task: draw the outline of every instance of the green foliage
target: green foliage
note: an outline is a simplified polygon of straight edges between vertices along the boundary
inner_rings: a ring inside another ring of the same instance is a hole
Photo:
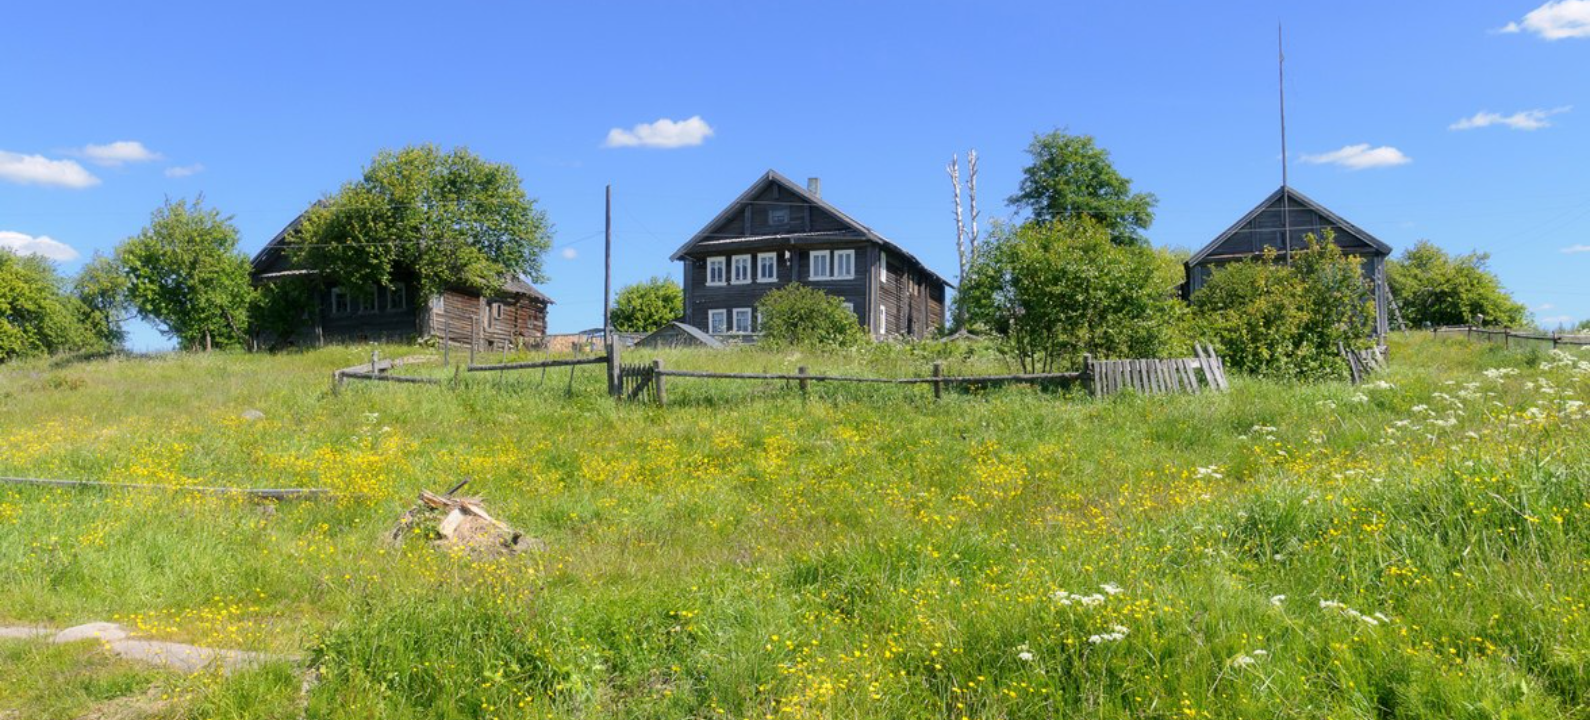
[[[0,248],[0,362],[22,357],[100,348],[104,345],[89,328],[87,308],[75,297],[64,291],[64,283],[49,260],[40,257],[19,255],[8,249]]]
[[[1485,326],[1502,327],[1521,327],[1528,324],[1526,308],[1511,297],[1487,266],[1489,255],[1477,252],[1456,256],[1451,255],[1427,240],[1422,240],[1403,251],[1401,257],[1387,261],[1386,269],[1389,284],[1405,322],[1414,327],[1422,327],[1475,324],[1481,315]]]
[[[865,340],[865,334],[854,312],[845,308],[842,300],[819,289],[797,283],[793,283],[765,294],[757,305],[760,315],[762,336],[760,342],[770,347],[831,348],[853,346]]]
[[[1006,200],[1010,205],[1028,211],[1032,223],[1046,225],[1058,220],[1089,218],[1105,228],[1114,243],[1124,245],[1148,245],[1144,232],[1152,224],[1157,197],[1150,193],[1133,193],[1129,179],[1121,175],[1112,165],[1108,151],[1096,145],[1092,136],[1070,134],[1057,130],[1043,135],[1036,135],[1028,149],[1032,162],[1024,169],[1019,191]]]
[[[1590,318],[1581,321],[1576,325],[1574,326],[1573,331],[1579,333],[1590,333]]]
[[[1376,315],[1373,300],[1361,271],[1359,259],[1344,255],[1333,241],[1333,233],[1327,229],[1323,242],[1311,234],[1307,237],[1308,249],[1294,254],[1292,265],[1281,263],[1274,249],[1267,248],[1264,257],[1221,266],[1192,298],[1197,327],[1216,345],[1228,367],[1262,376],[1281,379],[1320,379],[1346,376],[1347,368],[1339,353],[1338,342],[1351,347],[1365,347],[1372,332]]]
[[[512,165],[487,161],[460,147],[448,152],[429,144],[379,152],[358,181],[351,182],[312,208],[286,246],[294,263],[320,270],[328,282],[339,283],[356,293],[367,287],[391,286],[403,278],[398,276],[413,271],[421,297],[433,296],[450,287],[463,287],[486,293],[499,291],[507,274],[527,275],[532,281],[543,281],[542,256],[551,246],[551,227],[545,215],[526,194]]]
[[[1024,370],[1046,372],[1076,364],[1085,352],[1101,357],[1155,357],[1179,349],[1185,308],[1174,296],[1175,277],[1166,271],[1166,262],[1155,249],[1113,243],[1108,227],[1085,217],[1040,225],[1031,223],[1016,227],[996,227],[984,245],[958,295],[970,323],[1001,335],[1006,352],[1019,360]]]
[[[679,284],[669,277],[653,277],[648,280],[623,287],[618,292],[612,308],[611,321],[615,329],[622,332],[650,333],[681,317],[683,313],[683,291]]]
[[[129,293],[129,283],[126,274],[114,258],[102,255],[96,252],[92,259],[81,269],[73,281],[73,294],[83,305],[86,313],[85,322],[89,330],[107,347],[119,349],[125,341],[126,334],[122,324],[133,311]]]
[[[124,270],[127,282],[127,294],[140,316],[160,327],[165,335],[176,338],[184,349],[204,348],[207,340],[215,347],[241,347],[245,344],[249,310],[254,300],[248,258],[238,251],[238,232],[230,217],[223,217],[217,209],[204,207],[202,197],[191,201],[168,201],[153,213],[149,225],[117,247],[116,261]]]
[[[315,310],[318,285],[315,281],[304,277],[288,277],[265,283],[257,288],[251,313],[252,331],[261,333],[274,341],[276,347],[283,345],[294,333],[305,325],[306,320]]]

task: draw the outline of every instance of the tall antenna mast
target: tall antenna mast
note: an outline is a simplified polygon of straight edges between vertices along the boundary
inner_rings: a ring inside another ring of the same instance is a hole
[[[1290,222],[1288,163],[1286,132],[1284,69],[1284,40],[1282,26],[1278,21],[1278,71],[1280,130],[1281,147],[1283,218],[1284,245],[1286,262],[1290,265],[1292,258],[1292,240]]]

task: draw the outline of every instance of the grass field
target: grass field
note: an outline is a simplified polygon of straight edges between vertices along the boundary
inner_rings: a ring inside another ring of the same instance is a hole
[[[818,386],[807,403],[782,383],[670,381],[668,408],[612,404],[596,368],[551,371],[469,376],[458,386],[352,383],[333,396],[329,371],[369,359],[368,348],[280,355],[195,355],[0,366],[0,474],[156,484],[331,487],[337,500],[273,504],[171,492],[0,487],[0,625],[118,620],[155,638],[303,656],[238,674],[182,676],[109,659],[95,647],[0,639],[0,718],[106,717],[106,706],[143,699],[151,717],[294,718],[305,712],[300,669],[319,668],[306,716],[333,718],[1097,718],[1590,718],[1590,352],[1555,355],[1413,336],[1392,343],[1393,369],[1374,385],[1287,385],[1235,378],[1229,395],[1088,399],[1066,389],[984,388],[932,402],[925,387]],[[490,561],[379,541],[420,489],[444,490],[466,475],[493,513],[547,543],[545,551]],[[747,351],[667,354],[669,367],[923,374],[933,357],[949,357],[952,372],[994,369],[997,361],[927,349],[821,358]]]

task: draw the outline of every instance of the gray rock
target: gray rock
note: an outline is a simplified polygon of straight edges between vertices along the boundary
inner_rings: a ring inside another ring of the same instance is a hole
[[[0,627],[0,639],[27,639],[50,636],[54,634],[54,631],[48,628],[38,627]]]
[[[94,622],[65,629],[54,636],[53,643],[66,643],[93,639],[105,642],[112,642],[122,640],[129,636],[128,630],[117,624],[106,622]]]
[[[249,421],[255,421],[262,420],[266,417],[264,413],[256,409],[251,408],[244,411],[241,415],[242,418]]]

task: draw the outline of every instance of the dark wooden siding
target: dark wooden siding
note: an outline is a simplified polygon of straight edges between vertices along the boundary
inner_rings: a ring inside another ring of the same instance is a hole
[[[489,298],[463,291],[449,290],[431,301],[429,308],[429,322],[428,331],[431,336],[454,343],[468,344],[474,339],[482,349],[500,348],[505,345],[513,347],[545,336],[547,304],[538,298],[526,295],[513,295]]]
[[[777,245],[748,243],[738,248],[720,248],[714,252],[702,251],[698,257],[684,257],[685,301],[684,322],[709,331],[709,311],[717,309],[753,308],[766,293],[797,281],[832,294],[853,305],[860,316],[867,303],[867,276],[866,269],[868,245],[852,240],[847,243],[803,244],[797,246],[786,243]],[[810,254],[815,250],[831,251],[835,249],[856,249],[856,270],[853,279],[815,280],[810,277]],[[707,285],[707,258],[725,257],[726,277],[732,277],[732,258],[737,255],[750,255],[752,260],[752,282],[741,284]],[[773,282],[756,282],[757,254],[768,252],[776,253],[777,280]]]

